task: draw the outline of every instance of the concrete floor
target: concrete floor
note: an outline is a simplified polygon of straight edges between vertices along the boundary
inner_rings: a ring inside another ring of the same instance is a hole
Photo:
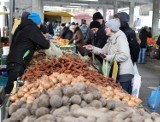
[[[137,64],[138,69],[140,74],[142,77],[142,83],[140,91],[140,95],[138,96],[143,100],[143,104],[147,109],[147,102],[148,98],[150,95],[152,90],[146,87],[154,86],[152,87],[158,87],[156,86],[160,85],[160,60],[152,59],[149,57],[147,57],[146,64]],[[159,109],[157,112],[160,113],[160,106]]]

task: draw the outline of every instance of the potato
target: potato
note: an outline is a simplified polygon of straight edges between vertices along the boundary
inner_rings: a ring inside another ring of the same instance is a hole
[[[30,114],[29,110],[24,108],[21,108],[19,109],[15,112],[13,113],[11,117],[12,117],[19,121],[22,121],[25,117],[30,115]],[[17,115],[18,115],[18,116],[17,117]]]
[[[26,118],[22,121],[25,122],[33,122],[37,119],[36,118],[35,116],[29,116],[25,117]]]
[[[51,97],[50,100],[50,105],[54,108],[58,108],[62,106],[62,102],[63,102],[61,97],[57,95],[55,95]]]
[[[151,118],[154,120],[159,117],[160,117],[160,115],[158,113],[152,112],[151,114]]]
[[[108,101],[104,98],[100,98],[100,102],[101,102],[103,107],[106,106],[107,102]]]
[[[74,95],[75,93],[74,88],[70,86],[67,86],[63,88],[63,94],[66,96],[70,97]]]
[[[50,110],[48,108],[44,107],[41,107],[37,109],[35,114],[37,118],[38,117],[51,113],[50,112]]]
[[[101,108],[102,107],[102,103],[101,102],[97,100],[93,100],[90,104],[92,106],[96,108]]]
[[[154,122],[160,122],[160,117],[159,117],[157,118],[156,118]]]
[[[69,109],[69,107],[67,106],[63,106],[63,107],[56,109],[53,113],[53,115],[57,117],[57,116],[62,117],[66,116],[70,114]]]
[[[9,115],[13,115],[11,114],[15,112],[18,110],[18,106],[16,104],[12,104],[9,108]]]
[[[85,100],[86,103],[91,103],[93,101],[93,97],[94,98],[92,93],[87,93],[89,94],[85,94],[81,97]]]
[[[87,103],[86,102],[82,100],[81,104],[80,105],[82,108],[87,106]]]
[[[145,122],[153,122],[153,120],[149,118],[148,118],[143,121]]]
[[[126,107],[126,105],[121,102],[112,100],[107,100],[107,105],[106,105],[109,110],[113,110],[118,107]]]
[[[78,92],[79,93],[81,91],[85,91],[87,87],[84,83],[77,83],[73,85],[74,90]]]
[[[1,122],[16,122],[18,121],[14,118],[7,118],[9,119],[5,119]]]
[[[70,99],[69,101],[73,104],[78,104],[78,106],[81,102],[81,97],[78,95],[73,95]]]
[[[39,107],[47,107],[51,104],[49,104],[49,99],[50,99],[48,95],[44,94],[43,94],[37,99],[39,99],[38,106]]]
[[[76,104],[74,104],[70,106],[70,111],[76,110],[76,109],[80,108],[80,106]]]
[[[143,122],[145,118],[139,115],[132,115],[132,119],[131,117],[132,122]]]
[[[125,122],[131,122],[131,118],[128,118],[123,121]]]
[[[46,115],[40,117],[33,122],[48,122],[46,121],[50,120],[50,122],[54,122],[56,120],[54,116],[50,114],[46,114]]]
[[[122,112],[117,115],[114,119],[114,122],[116,122],[118,120],[123,120],[124,121],[126,119],[131,117],[132,115],[132,113],[127,111],[126,112]]]
[[[69,97],[65,96],[62,97],[62,102],[64,106],[69,104]]]
[[[17,104],[18,108],[21,108],[22,105],[26,103],[26,101],[20,100]]]
[[[54,96],[52,95],[57,95],[61,97],[62,97],[62,93],[61,88],[57,88],[53,90],[49,93],[50,97]]]

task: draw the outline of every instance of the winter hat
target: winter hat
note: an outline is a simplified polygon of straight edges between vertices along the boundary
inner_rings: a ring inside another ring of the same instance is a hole
[[[121,22],[127,22],[128,24],[129,20],[129,15],[125,12],[120,12],[122,13],[117,13],[117,15],[118,15]]]
[[[30,14],[29,12],[23,12],[21,17],[22,21],[23,19],[27,19]]]
[[[103,17],[100,12],[97,12],[93,14],[93,21],[97,20],[98,19],[103,19]]]
[[[120,29],[120,24],[119,20],[115,19],[113,19],[109,20],[107,23],[106,21],[106,25],[105,23],[106,27],[110,28],[113,32],[116,32],[120,30],[119,27]]]
[[[92,21],[90,24],[90,29],[95,28],[99,28],[101,26],[99,22],[97,21]]]
[[[41,19],[39,15],[40,14],[35,13],[31,13],[28,17],[28,19],[32,20],[34,23],[38,25],[39,24],[41,24]]]

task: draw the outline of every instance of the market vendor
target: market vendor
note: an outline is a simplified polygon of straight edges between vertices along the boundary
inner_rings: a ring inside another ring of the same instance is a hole
[[[91,45],[87,45],[83,46],[88,50],[91,51],[96,54],[101,55],[102,58],[108,61],[112,61],[115,56],[115,60],[119,63],[119,70],[118,75],[117,82],[119,82],[123,89],[127,91],[130,95],[132,92],[132,85],[131,81],[133,77],[133,65],[131,59],[130,53],[129,46],[127,39],[124,33],[119,29],[120,25],[120,23],[119,21],[115,19],[110,19],[106,24],[106,29],[105,27],[106,35],[110,37],[108,38],[107,43],[102,49]]]
[[[12,91],[13,87],[13,81],[16,81],[18,77],[22,76],[26,67],[32,59],[33,53],[34,55],[35,50],[40,49],[48,49],[49,47],[49,41],[45,39],[40,30],[41,19],[39,15],[36,13],[31,13],[28,17],[28,19],[25,19],[20,25],[20,30],[17,35],[15,39],[16,41],[11,45],[9,54],[7,58],[7,64],[8,80],[7,85],[5,89],[6,94],[8,94]]]

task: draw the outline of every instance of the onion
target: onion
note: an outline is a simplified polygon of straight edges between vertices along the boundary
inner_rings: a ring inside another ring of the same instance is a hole
[[[28,105],[29,104],[35,102],[32,100],[27,100]]]
[[[111,92],[112,88],[111,86],[107,86],[106,88],[109,92],[110,90]]]
[[[25,96],[24,97],[26,98],[31,94],[27,93],[23,95]]]
[[[21,90],[24,92],[28,92],[28,88],[26,87]]]
[[[34,101],[35,99],[36,98],[31,95],[30,94],[27,98],[27,101],[30,100]]]
[[[134,98],[136,99],[134,101],[138,104],[142,103],[142,100],[138,98]]]
[[[54,83],[54,84],[58,82],[58,80],[54,77],[53,76],[51,81]]]
[[[24,96],[24,92],[20,90],[19,90],[17,94],[18,97],[20,98]]]
[[[44,83],[43,86],[46,90],[47,89],[51,87],[49,83]]]
[[[14,95],[10,97],[10,101],[13,102],[17,101],[15,100],[18,99],[17,95]]]
[[[129,102],[127,104],[131,107],[136,107],[137,106],[135,102],[131,101],[127,101]]]
[[[25,101],[28,100],[24,97],[20,98],[21,101]]]

